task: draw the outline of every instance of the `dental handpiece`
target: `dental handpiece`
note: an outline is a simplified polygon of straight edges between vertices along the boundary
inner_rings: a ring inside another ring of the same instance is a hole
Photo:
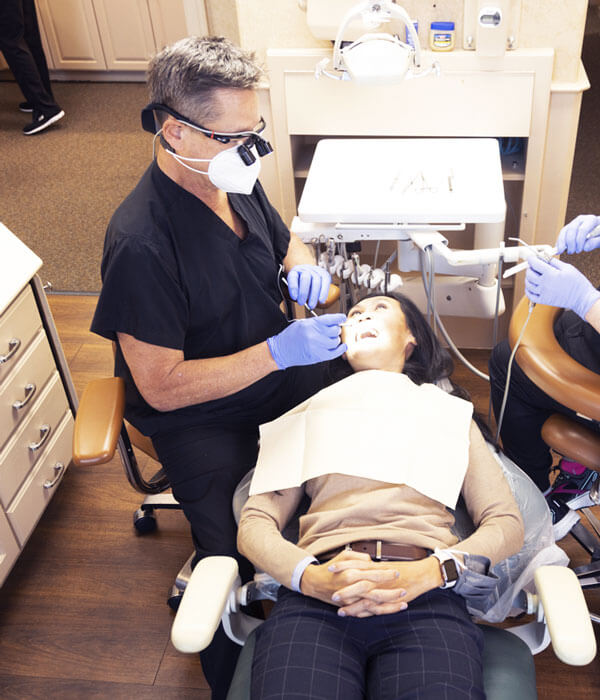
[[[527,268],[528,264],[527,259],[525,261],[514,266],[506,270],[503,275],[503,278],[507,278]],[[586,241],[592,238],[600,237],[600,225],[598,225],[590,232],[586,236]],[[556,248],[552,248],[552,256],[556,255],[558,251]]]

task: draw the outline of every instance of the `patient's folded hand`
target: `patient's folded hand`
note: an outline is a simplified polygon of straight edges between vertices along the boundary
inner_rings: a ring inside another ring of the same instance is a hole
[[[311,565],[305,570],[301,580],[301,590],[303,594],[316,598],[324,602],[339,606],[348,606],[358,603],[371,591],[384,588],[394,590],[399,594],[397,587],[399,573],[392,568],[384,568],[372,561],[368,554],[351,551],[343,551],[328,562],[320,565]]]
[[[422,560],[403,562],[370,562],[371,566],[358,572],[364,578],[334,594],[333,601],[342,594],[339,614],[360,617],[366,617],[374,615],[391,614],[408,608],[408,603],[424,593],[441,585],[442,581],[438,560],[432,556]],[[341,576],[346,570],[349,561],[333,561],[329,563],[335,567],[335,572]],[[376,573],[388,574],[376,583]],[[394,572],[394,577],[389,576],[390,572]]]

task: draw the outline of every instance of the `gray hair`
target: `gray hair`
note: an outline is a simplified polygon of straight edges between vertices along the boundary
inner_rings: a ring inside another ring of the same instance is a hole
[[[148,85],[151,101],[164,104],[190,119],[201,122],[213,120],[220,115],[216,112],[213,97],[214,91],[219,88],[229,88],[250,89],[255,87],[263,75],[263,71],[256,61],[253,53],[245,51],[223,37],[187,37],[163,49],[150,60],[148,71]]]

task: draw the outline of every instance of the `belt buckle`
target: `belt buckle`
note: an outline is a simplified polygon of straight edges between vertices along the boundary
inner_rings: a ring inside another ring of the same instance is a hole
[[[375,558],[377,561],[381,561],[382,557],[382,541],[377,539],[376,544],[376,549]]]

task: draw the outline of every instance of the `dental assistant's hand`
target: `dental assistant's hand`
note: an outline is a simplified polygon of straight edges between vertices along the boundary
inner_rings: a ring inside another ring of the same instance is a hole
[[[327,299],[331,282],[331,277],[328,271],[317,265],[305,264],[301,264],[293,267],[287,275],[287,282],[289,294],[292,300],[303,306],[306,304],[312,309],[319,303],[324,303]]]
[[[581,272],[571,265],[554,258],[547,262],[535,256],[528,258],[529,265],[525,280],[525,291],[530,300],[537,303],[571,309],[585,320],[586,315],[590,309],[600,298],[600,293]]]
[[[370,562],[371,566],[360,572],[362,579],[335,592],[332,598],[334,604],[341,605],[338,614],[359,617],[367,617],[375,615],[390,614],[406,609],[410,602],[422,594],[441,586],[443,582],[438,558],[430,556],[424,559],[413,561],[402,561]],[[347,561],[336,561],[337,557],[329,562],[330,570],[333,564],[335,575],[340,576],[352,565]],[[377,582],[373,577],[376,572],[388,572],[388,576]],[[389,572],[395,572],[394,578],[389,578]],[[365,581],[367,574],[370,578]]]
[[[291,323],[280,333],[267,339],[269,350],[279,369],[285,369],[292,366],[313,364],[339,357],[346,352],[347,346],[341,342],[341,329],[340,324],[347,320],[345,314],[326,314],[319,316],[295,321]]]
[[[596,236],[587,240],[587,235],[600,225],[600,217],[592,215],[580,215],[563,227],[559,234],[556,245],[557,251],[559,255],[566,251],[569,254],[573,254],[590,251],[600,247],[600,236]]]
[[[311,564],[305,570],[301,578],[300,587],[303,594],[339,607],[343,611],[345,606],[360,603],[364,596],[375,590],[383,589],[394,590],[399,603],[398,609],[404,609],[407,605],[399,601],[405,592],[397,586],[399,578],[398,573],[391,568],[385,568],[375,565],[368,554],[351,551],[343,551],[324,564]]]

